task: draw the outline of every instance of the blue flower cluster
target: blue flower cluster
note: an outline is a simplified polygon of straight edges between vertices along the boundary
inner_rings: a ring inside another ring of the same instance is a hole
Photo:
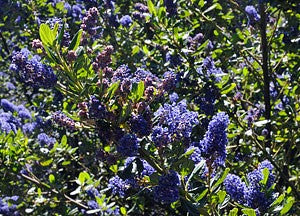
[[[17,211],[17,205],[12,203],[18,201],[19,197],[20,196],[11,196],[13,197],[8,197],[0,198],[0,215],[7,215],[16,216],[21,214]]]
[[[124,15],[126,16],[122,16],[119,22],[120,22],[121,25],[128,28],[129,27],[131,26],[132,22],[132,20],[130,16],[128,15]]]
[[[72,119],[68,117],[63,113],[60,111],[56,111],[58,112],[53,113],[52,118],[54,122],[55,122],[62,127],[65,127],[69,129],[70,130],[74,130],[75,128],[75,121]]]
[[[274,200],[273,194],[269,192],[270,187],[274,184],[275,177],[272,172],[273,166],[267,159],[259,164],[258,168],[251,172],[247,174],[247,178],[248,186],[241,180],[241,178],[233,174],[228,174],[224,182],[225,189],[232,199],[241,204],[256,209],[257,212],[265,212]],[[269,175],[268,180],[265,186],[262,185],[261,180],[263,180],[263,172],[262,174],[264,168],[267,168],[269,171]]]
[[[45,65],[40,62],[40,57],[36,56],[34,56],[30,59],[28,58],[30,54],[29,50],[23,48],[20,52],[16,52],[13,56],[12,65],[11,63],[10,69],[17,73],[20,77],[21,81],[33,87],[38,87],[49,88],[53,87],[56,83],[57,82],[57,78],[53,71],[51,67]]]
[[[141,115],[134,115],[129,121],[131,131],[135,133],[140,137],[147,136],[150,134],[152,125],[151,122],[152,121],[148,121]]]
[[[158,202],[164,203],[165,204],[169,204],[179,199],[179,189],[178,187],[180,184],[178,173],[174,172],[176,171],[171,170],[170,172],[166,174],[159,177],[159,181],[158,185],[154,187],[153,191],[154,195],[154,199]]]
[[[119,207],[116,206],[108,208],[104,205],[105,206],[99,206],[99,205],[96,200],[95,202],[96,197],[100,198],[101,196],[101,195],[97,189],[93,187],[87,190],[86,191],[87,195],[93,199],[88,201],[87,204],[90,210],[91,209],[101,209],[101,214],[99,213],[96,215],[103,215],[104,212],[108,214],[109,215],[119,215]],[[104,203],[106,200],[107,199],[104,199]],[[85,213],[85,211],[82,212]]]
[[[56,141],[56,139],[52,137],[51,137],[44,133],[39,133],[41,134],[38,134],[37,138],[40,145],[41,146],[49,146],[49,148],[52,148]]]
[[[210,161],[215,163],[216,165],[223,166],[225,162],[226,156],[226,147],[227,143],[228,143],[226,130],[229,123],[229,117],[223,112],[219,112],[221,113],[216,114],[209,123],[207,132],[206,133],[204,138],[200,142],[198,145],[199,149],[201,150],[202,156],[210,160]]]
[[[112,192],[115,196],[117,193],[120,197],[124,197],[126,193],[126,192],[131,186],[131,179],[127,180],[124,180],[119,177],[120,176],[116,176],[112,178],[109,181],[108,187],[111,189],[112,189]]]
[[[31,123],[29,122],[25,123],[25,121],[33,119],[32,118],[30,111],[22,105],[17,106],[12,103],[6,99],[1,99],[1,100],[0,104],[3,109],[6,112],[1,112],[0,115],[0,130],[5,131],[3,132],[8,133],[12,130],[15,134],[16,133],[18,129],[23,127],[23,131],[27,134],[29,134],[34,130],[37,125],[36,123]],[[18,117],[14,115],[15,112],[18,113]]]
[[[177,103],[169,104],[165,104],[158,109],[155,113],[155,117],[159,119],[159,124],[153,128],[152,139],[156,146],[160,146],[165,145],[173,141],[178,140],[185,139],[189,139],[191,135],[193,127],[199,123],[198,118],[198,114],[195,112],[187,110],[187,105],[185,100],[183,100]]]
[[[118,141],[117,148],[118,153],[119,153],[123,156],[129,156],[127,157],[135,156],[137,153],[139,142],[137,139],[136,135],[132,134],[126,134]]]
[[[88,113],[90,118],[97,119],[103,119],[107,116],[107,112],[106,108],[100,101],[96,96],[92,95],[90,98],[90,100],[87,106],[88,106]]]
[[[195,103],[198,104],[199,104],[201,111],[205,113],[206,115],[211,116],[214,114],[215,102],[219,97],[219,89],[215,86],[208,83],[203,87],[204,91],[203,94],[195,98]]]
[[[141,3],[136,3],[134,6],[134,8],[138,11],[134,11],[132,14],[133,18],[138,20],[143,21],[145,18],[145,13],[148,13],[148,7],[145,5]]]
[[[248,126],[251,127],[254,122],[254,121],[259,119],[263,112],[263,108],[262,108],[257,105],[255,105],[257,106],[248,110],[247,115],[245,118],[245,119],[248,123]]]
[[[217,68],[215,65],[214,60],[210,57],[206,57],[203,61],[201,66],[197,68],[197,72],[201,75],[205,75],[208,79],[209,78],[213,77],[213,80],[217,82],[219,82],[221,79],[222,78],[218,76],[221,74],[223,74],[223,72],[221,68]]]
[[[248,25],[252,25],[252,26],[257,22],[260,20],[260,16],[254,6],[250,5],[247,5],[249,6],[246,6],[245,11],[247,15],[248,21]]]
[[[82,21],[81,27],[84,31],[85,33],[82,35],[86,35],[87,32],[90,36],[95,36],[97,32],[97,27],[96,27],[98,20],[99,16],[99,12],[97,8],[96,7],[92,7],[87,11],[85,16]]]

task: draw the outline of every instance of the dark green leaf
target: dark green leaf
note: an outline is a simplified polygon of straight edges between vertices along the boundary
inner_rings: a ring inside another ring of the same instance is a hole
[[[109,101],[112,97],[113,98],[114,95],[119,86],[120,82],[121,81],[118,81],[114,83],[107,89],[107,98]]]
[[[74,36],[68,48],[68,50],[76,50],[80,44],[80,43],[82,32],[84,30],[80,29]]]
[[[222,178],[219,178],[217,182],[213,185],[213,190],[215,190],[222,182],[223,184],[223,182],[227,176],[230,170],[229,168],[226,168],[221,177]]]
[[[57,38],[58,43],[61,47],[61,45],[63,38],[65,27],[65,23],[63,23],[62,27],[59,34]]]

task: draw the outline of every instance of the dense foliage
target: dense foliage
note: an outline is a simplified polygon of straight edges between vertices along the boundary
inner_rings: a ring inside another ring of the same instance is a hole
[[[0,19],[0,215],[232,215],[299,215],[300,107],[300,4],[295,0],[277,1],[259,0],[246,1],[238,0],[136,0],[132,1],[116,0],[18,0],[1,0]]]

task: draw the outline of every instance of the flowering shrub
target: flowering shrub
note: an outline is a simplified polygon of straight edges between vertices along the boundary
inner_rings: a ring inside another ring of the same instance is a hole
[[[299,130],[299,55],[297,47],[299,43],[299,4],[292,0],[284,2],[278,1],[190,1],[174,0],[120,1],[116,0],[64,1],[60,0],[16,1],[4,0],[0,9],[0,83],[0,163],[0,215],[236,215],[299,215]]]

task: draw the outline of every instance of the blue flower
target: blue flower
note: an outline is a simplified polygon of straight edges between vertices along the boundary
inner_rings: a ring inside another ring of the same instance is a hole
[[[131,131],[135,133],[140,137],[146,136],[150,134],[151,130],[151,122],[146,121],[144,117],[141,115],[137,115],[132,117],[129,122],[131,130]]]
[[[201,149],[200,151],[199,147],[195,146],[192,146],[190,147],[185,151],[188,152],[191,150],[194,150],[192,154],[190,155],[190,159],[196,164],[202,161],[203,159],[201,155]]]
[[[151,138],[157,148],[158,147],[165,146],[171,142],[171,138],[169,134],[168,129],[166,127],[164,128],[160,126],[155,126],[152,133]]]
[[[35,56],[29,60],[28,57],[31,54],[26,51],[22,50],[21,52],[16,52],[13,57],[12,64],[10,68],[14,71],[19,74],[19,76],[24,83],[28,84],[33,87],[38,87],[49,88],[53,87],[56,83],[57,82],[57,78],[52,69],[52,68],[41,63],[39,57]]]
[[[40,133],[37,138],[40,145],[42,146],[46,145],[50,147],[51,147],[55,144],[56,140],[55,138],[51,137],[50,138],[47,134],[43,133]]]
[[[6,99],[1,99],[1,105],[4,110],[5,111],[9,111],[13,113],[13,112],[17,110],[17,106],[16,106],[12,103]]]
[[[96,96],[92,95],[88,104],[89,112],[89,117],[92,118],[98,119],[102,119],[106,117],[107,113],[106,107],[104,106]]]
[[[98,209],[99,207],[98,203],[96,201],[92,200],[91,200],[89,201],[88,202],[88,207],[91,209]]]
[[[178,187],[180,183],[178,175],[175,171],[171,171],[167,174],[163,175],[159,177],[159,182],[158,186],[155,186],[153,191],[154,195],[154,199],[158,202],[161,202],[167,204],[174,202],[179,199],[179,191]]]
[[[143,165],[143,171],[141,173],[142,178],[144,176],[149,176],[155,172],[155,169],[146,161],[142,159],[139,159],[142,161]],[[128,157],[125,162],[125,167],[127,167],[137,158],[135,157]]]
[[[119,176],[112,177],[109,181],[108,187],[112,189],[112,192],[115,196],[117,193],[120,197],[124,197],[127,190],[131,187],[128,181],[126,180],[121,179]]]
[[[31,123],[25,123],[22,127],[23,132],[28,135],[31,135],[33,133],[37,126],[37,123],[35,122]]]
[[[200,75],[204,75],[209,78],[213,77],[213,80],[217,82],[218,82],[222,79],[218,75],[222,74],[223,72],[221,68],[217,68],[215,65],[214,60],[210,57],[206,57],[203,61],[201,66],[198,69],[197,67],[197,71]]]
[[[124,15],[126,16],[121,17],[120,22],[121,25],[125,27],[130,27],[131,23],[132,25],[132,20],[130,16],[128,15]]]
[[[117,151],[123,156],[135,156],[137,154],[138,146],[138,142],[137,137],[133,134],[125,134],[119,141],[117,147]]]
[[[165,104],[156,111],[154,115],[159,118],[159,123],[162,128],[164,126],[168,129],[162,129],[158,127],[155,128],[155,136],[152,135],[152,139],[157,137],[157,138],[161,136],[165,137],[164,141],[167,141],[167,136],[164,134],[167,132],[171,139],[178,140],[185,139],[189,139],[191,135],[193,127],[199,123],[198,118],[198,113],[187,110],[187,105],[185,99],[175,104],[169,105],[171,104]]]
[[[260,15],[259,15],[254,7],[255,6],[249,5],[247,7],[246,5],[245,12],[247,13],[248,21],[248,25],[254,25],[255,23],[256,22],[260,20]]]
[[[95,197],[100,197],[101,196],[99,192],[96,188],[91,188],[87,190],[86,189],[87,194],[92,198],[95,199]]]
[[[175,92],[173,92],[173,93],[169,95],[170,102],[172,103],[176,103],[179,98],[178,94]]]
[[[243,182],[242,182],[241,178],[233,174],[228,174],[224,182],[224,184],[226,191],[230,196],[232,199],[240,203],[244,203],[244,195],[247,188],[245,183]]]
[[[201,140],[199,146],[201,150],[203,156],[210,159],[213,163],[213,160],[216,164],[221,166],[224,165],[226,156],[226,147],[227,143],[228,143],[226,130],[229,123],[229,117],[223,112],[221,112],[214,116],[213,116],[212,120],[209,122],[208,129],[203,140]]]
[[[21,119],[31,119],[32,117],[30,111],[27,109],[22,105],[21,105],[17,107],[18,115]]]
[[[0,129],[6,133],[10,133],[8,132],[13,131],[15,134],[17,131],[17,129],[21,127],[21,123],[19,119],[15,118],[11,113],[6,112],[2,112],[1,114],[0,112]]]
[[[65,127],[69,129],[70,130],[74,130],[75,128],[75,121],[72,119],[68,117],[63,113],[60,111],[56,111],[58,112],[53,113],[52,118],[54,122],[55,122],[62,127]]]

